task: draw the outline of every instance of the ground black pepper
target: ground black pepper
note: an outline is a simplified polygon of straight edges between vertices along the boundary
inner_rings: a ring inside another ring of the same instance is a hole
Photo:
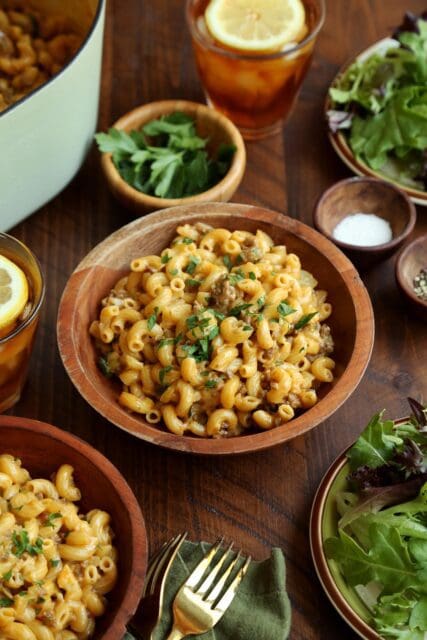
[[[414,291],[418,298],[424,301],[427,301],[427,268],[423,268],[414,278],[413,283]]]

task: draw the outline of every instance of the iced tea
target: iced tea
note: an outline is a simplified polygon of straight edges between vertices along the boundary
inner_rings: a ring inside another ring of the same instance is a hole
[[[6,258],[19,268],[25,276],[28,296],[21,311],[11,324],[4,327],[0,330],[0,412],[3,412],[12,406],[19,400],[27,375],[28,367],[38,321],[40,309],[44,294],[44,282],[37,260],[27,247],[16,239],[4,233],[0,233],[0,255]],[[4,302],[5,296],[10,295],[10,277],[5,270],[0,270],[0,302]]]
[[[245,138],[251,139],[263,137],[279,130],[291,111],[312,58],[316,36],[322,25],[324,16],[323,0],[303,0],[306,14],[307,34],[301,42],[284,47],[282,51],[268,54],[256,54],[230,49],[213,39],[208,30],[204,15],[210,0],[187,0],[187,16],[192,36],[197,67],[206,95],[208,103],[229,117],[240,129]]]

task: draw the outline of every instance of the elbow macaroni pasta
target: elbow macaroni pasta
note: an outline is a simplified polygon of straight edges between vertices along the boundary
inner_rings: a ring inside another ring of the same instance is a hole
[[[73,468],[69,465],[62,465],[52,479],[31,479],[29,473],[21,465],[21,460],[3,453],[0,457],[0,639],[11,640],[85,640],[93,635],[96,619],[106,611],[106,600],[104,595],[113,589],[117,576],[117,553],[112,545],[113,533],[110,527],[110,515],[96,508],[83,517],[74,503],[82,497],[73,480]]]
[[[148,423],[162,423],[173,433],[219,438],[238,435],[248,429],[270,429],[292,419],[298,410],[309,408],[317,402],[317,389],[322,384],[332,382],[335,363],[331,357],[333,341],[326,321],[333,309],[326,301],[327,291],[319,290],[313,276],[301,268],[300,259],[283,245],[275,245],[267,234],[259,230],[255,233],[217,229],[199,223],[179,227],[172,243],[157,256],[146,256],[132,260],[130,273],[119,281],[102,302],[99,318],[91,323],[90,332],[96,342],[101,370],[108,375],[115,374],[124,385],[118,401],[127,410],[144,415]]]
[[[7,9],[0,8],[0,112],[19,100],[28,93],[47,81],[60,70],[71,58],[77,50],[81,43],[83,38],[72,31],[72,25],[68,24],[66,18],[58,15],[46,17],[39,16],[32,10]]]

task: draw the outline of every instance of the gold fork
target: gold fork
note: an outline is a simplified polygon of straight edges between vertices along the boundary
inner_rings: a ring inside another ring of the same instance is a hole
[[[181,547],[187,536],[187,533],[182,533],[165,542],[159,550],[151,559],[148,566],[143,590],[141,594],[142,598],[137,611],[128,625],[128,630],[137,637],[141,637],[147,640],[151,637],[151,633],[156,626],[160,618],[163,606],[164,592],[167,575]]]
[[[172,629],[167,640],[180,640],[187,636],[205,633],[216,625],[232,602],[240,583],[247,571],[252,558],[248,557],[226,590],[222,593],[226,583],[241,557],[240,551],[218,578],[220,572],[230,555],[232,544],[228,547],[216,563],[212,566],[214,558],[221,547],[223,541],[219,540],[210,550],[197,566],[178,592],[173,603],[173,610],[174,620]]]

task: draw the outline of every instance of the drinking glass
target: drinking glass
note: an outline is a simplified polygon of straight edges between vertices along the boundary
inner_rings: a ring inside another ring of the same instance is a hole
[[[324,21],[324,0],[303,0],[308,30],[307,36],[297,44],[285,46],[282,51],[266,54],[256,54],[230,49],[214,40],[208,30],[203,16],[210,0],[187,0],[187,19],[192,38],[197,68],[208,104],[223,113],[233,121],[246,139],[257,139],[279,132],[289,116],[295,103],[301,85],[310,65],[316,38]]]
[[[22,269],[26,276],[29,289],[29,300],[17,325],[7,334],[0,338],[0,412],[4,412],[19,401],[27,375],[29,363],[45,289],[43,276],[37,259],[25,245],[15,238],[5,233],[0,233],[0,254],[9,259]]]

